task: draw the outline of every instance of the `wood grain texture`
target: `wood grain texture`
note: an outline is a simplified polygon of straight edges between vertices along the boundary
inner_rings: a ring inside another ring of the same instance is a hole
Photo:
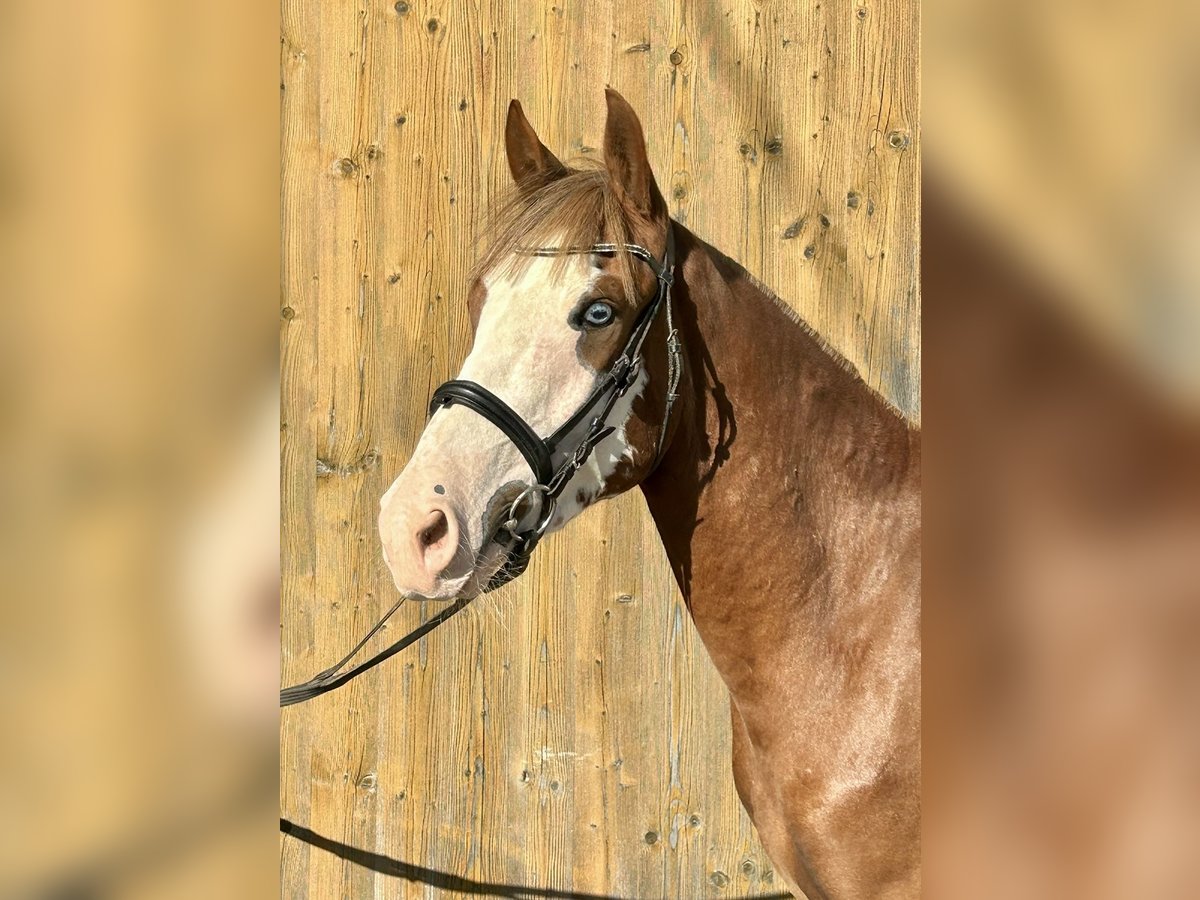
[[[622,92],[642,117],[658,179],[677,219],[747,266],[856,364],[874,386],[913,416],[919,416],[917,8],[910,2],[787,4],[741,1],[609,0],[525,4],[283,0],[281,27],[283,273],[282,277],[283,679],[302,681],[343,654],[395,598],[374,530],[377,502],[416,445],[432,388],[456,372],[469,347],[465,274],[475,252],[475,226],[508,178],[501,135],[508,100],[517,97],[547,145],[563,157],[599,155],[606,83]],[[528,573],[390,662],[338,692],[284,712],[281,737],[282,815],[328,838],[470,879],[639,898],[755,895],[780,890],[731,784],[727,695],[691,625],[639,493],[597,507],[541,546]],[[379,874],[285,837],[281,842],[281,893],[288,897],[436,897],[450,892]],[[382,639],[408,631],[428,612],[406,607]]]

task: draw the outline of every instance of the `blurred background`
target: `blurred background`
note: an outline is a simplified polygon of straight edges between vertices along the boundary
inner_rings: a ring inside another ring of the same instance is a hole
[[[275,891],[278,628],[278,317],[278,24],[274,6],[220,1],[198,5],[117,1],[103,4],[9,2],[0,9],[0,530],[0,896],[268,896]]]
[[[263,896],[277,892],[278,479],[277,344],[279,217],[279,9],[224,0],[201,5],[115,1],[106,5],[11,3],[0,6],[0,694],[0,896]],[[929,897],[1194,897],[1200,844],[1200,486],[1197,469],[1200,128],[1196,5],[1173,1],[1045,4],[928,0],[924,5],[923,419],[926,445],[926,884]]]
[[[923,385],[926,531],[924,548],[925,886],[929,897],[1191,897],[1200,889],[1200,642],[1200,227],[1200,63],[1196,54],[1200,8],[1184,2],[1041,3],[928,0],[924,5]]]

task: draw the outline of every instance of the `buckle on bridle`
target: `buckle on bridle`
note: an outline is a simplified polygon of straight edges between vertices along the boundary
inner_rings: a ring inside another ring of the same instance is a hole
[[[614,386],[619,396],[628,390],[640,373],[642,364],[642,358],[640,354],[632,358],[622,355],[615,364],[611,372]]]

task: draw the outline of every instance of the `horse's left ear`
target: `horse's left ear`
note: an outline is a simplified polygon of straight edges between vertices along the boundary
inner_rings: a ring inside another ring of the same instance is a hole
[[[617,92],[606,88],[607,116],[604,138],[605,163],[614,184],[620,192],[627,206],[650,221],[667,217],[666,203],[656,184],[648,158],[644,134],[639,119],[630,104]]]

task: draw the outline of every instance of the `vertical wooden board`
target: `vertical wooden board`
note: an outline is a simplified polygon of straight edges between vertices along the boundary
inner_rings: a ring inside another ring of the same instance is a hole
[[[313,172],[320,167],[318,111],[319,48],[311,38],[320,22],[313,0],[289,0],[281,6],[281,383],[281,678],[292,684],[314,668],[316,539],[310,514],[315,502],[315,386],[318,367],[315,262],[318,254]],[[280,742],[280,808],[303,823],[313,821],[310,786],[313,767],[308,715],[282,716]],[[280,890],[285,897],[310,897],[310,847],[287,839],[281,843]]]
[[[394,589],[378,555],[376,502],[414,448],[433,386],[455,373],[470,345],[464,300],[478,221],[508,181],[502,128],[509,98],[518,97],[546,143],[563,156],[600,157],[605,83],[623,92],[642,116],[656,172],[676,218],[739,260],[821,331],[887,395],[913,414],[918,411],[917,179],[916,6],[890,1],[853,5],[611,0],[522,4],[289,0],[282,9],[283,153],[283,672],[298,681],[338,658],[394,599]],[[734,791],[729,770],[729,721],[724,689],[692,629],[639,495],[602,504],[543,545],[527,575],[352,686],[285,714],[281,740],[281,802],[284,814],[328,837],[466,878],[637,897],[740,896],[779,889]],[[286,839],[280,853],[285,896],[435,897],[444,891],[381,875]],[[409,630],[432,611],[405,606],[382,640]]]

